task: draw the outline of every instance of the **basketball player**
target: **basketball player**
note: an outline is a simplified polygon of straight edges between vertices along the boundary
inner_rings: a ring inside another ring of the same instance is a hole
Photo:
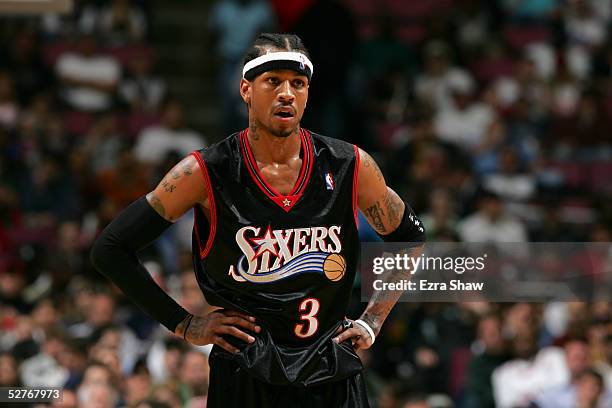
[[[382,293],[374,295],[360,319],[353,321],[345,317],[358,259],[357,212],[361,209],[374,229],[385,241],[416,242],[419,252],[425,230],[408,205],[387,185],[374,159],[354,145],[320,135],[299,126],[305,109],[314,68],[299,37],[290,34],[261,34],[247,53],[239,90],[249,112],[249,127],[207,148],[196,151],[178,163],[148,195],[130,205],[102,233],[91,252],[94,266],[119,286],[136,303],[167,328],[195,345],[214,344],[210,357],[209,407],[368,407],[357,349],[371,347],[386,317],[401,293]],[[192,207],[195,213],[193,236],[193,260],[197,280],[208,302],[218,309],[205,316],[192,316],[155,284],[135,255]],[[396,273],[386,279],[394,281],[407,277]]]

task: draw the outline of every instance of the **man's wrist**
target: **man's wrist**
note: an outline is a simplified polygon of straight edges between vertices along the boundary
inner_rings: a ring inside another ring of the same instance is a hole
[[[366,323],[373,331],[376,337],[377,336],[379,335],[380,329],[382,325],[382,322],[378,321],[380,320],[374,316],[369,315],[368,313],[364,313],[359,319]]]
[[[174,335],[175,333],[176,335],[184,338],[185,336],[185,332],[188,327],[188,325],[190,322],[194,315],[190,313],[188,313],[185,317],[176,327],[174,331]]]

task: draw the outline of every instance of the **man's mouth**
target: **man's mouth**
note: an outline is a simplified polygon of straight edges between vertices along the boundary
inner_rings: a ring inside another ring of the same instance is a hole
[[[275,110],[274,115],[280,118],[287,119],[292,118],[295,116],[295,112],[293,108],[289,107],[283,107]]]

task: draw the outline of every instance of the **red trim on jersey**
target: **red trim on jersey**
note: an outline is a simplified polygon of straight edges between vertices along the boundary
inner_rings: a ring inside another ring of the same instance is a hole
[[[352,203],[355,221],[355,224],[358,228],[358,213],[359,209],[358,204],[358,183],[359,175],[360,159],[359,148],[354,144],[355,156],[355,163],[353,179],[353,190]]]
[[[200,256],[203,260],[208,254],[212,246],[216,233],[217,221],[216,206],[212,186],[205,162],[201,155],[198,151],[193,151],[195,152],[189,153],[195,157],[199,165],[207,191],[209,203],[210,227],[209,235],[204,249],[201,248],[198,232],[198,228],[196,226],[196,237],[198,240],[198,244],[200,247]],[[194,220],[198,221],[195,215],[195,207],[194,209]]]
[[[313,149],[310,135],[303,130],[300,131],[300,138],[304,157],[302,163],[298,177],[290,193],[286,195],[281,194],[274,189],[264,178],[261,174],[258,167],[247,138],[248,132],[248,128],[239,134],[241,146],[241,150],[246,163],[246,167],[255,183],[266,196],[288,213],[299,200],[309,181],[313,165]]]

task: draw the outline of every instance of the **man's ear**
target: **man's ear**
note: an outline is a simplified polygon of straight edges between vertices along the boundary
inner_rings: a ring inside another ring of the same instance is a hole
[[[248,105],[250,105],[251,99],[251,82],[247,81],[246,79],[242,78],[240,82],[240,94],[244,102]]]

